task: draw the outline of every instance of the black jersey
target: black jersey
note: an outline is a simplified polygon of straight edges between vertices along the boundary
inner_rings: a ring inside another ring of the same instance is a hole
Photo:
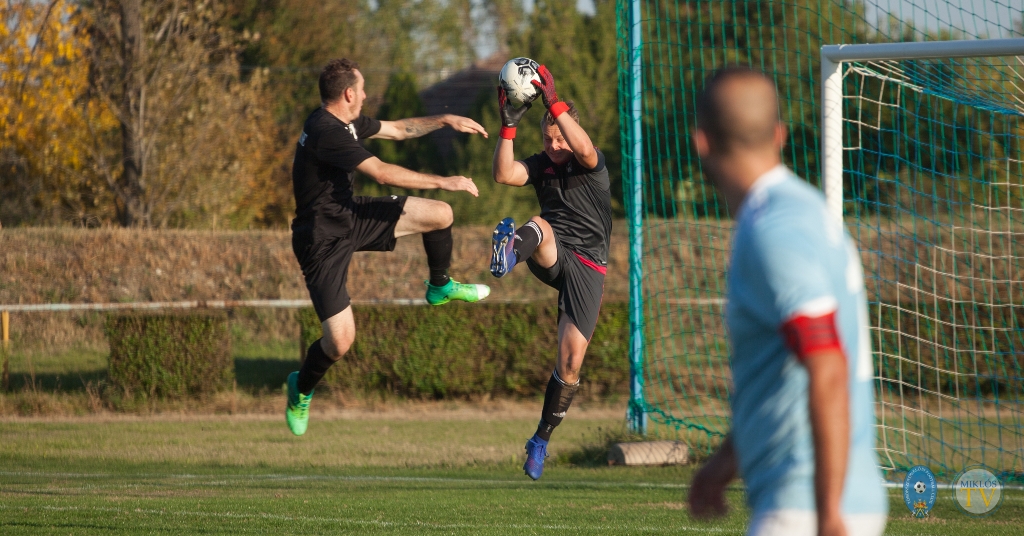
[[[361,115],[348,125],[324,109],[317,108],[306,120],[297,144],[292,173],[296,205],[296,217],[293,222],[293,230],[303,230],[313,235],[315,239],[337,236],[346,236],[351,226],[351,212],[343,208],[353,196],[353,173],[357,166],[373,155],[360,144],[360,140],[368,138],[379,132],[381,123],[377,120]]]
[[[541,210],[540,216],[549,223],[562,245],[602,267],[607,266],[612,220],[610,185],[604,154],[597,150],[598,162],[594,169],[586,169],[574,156],[563,165],[556,165],[546,153],[538,153],[524,160],[529,176],[527,183],[533,185],[537,194]]]

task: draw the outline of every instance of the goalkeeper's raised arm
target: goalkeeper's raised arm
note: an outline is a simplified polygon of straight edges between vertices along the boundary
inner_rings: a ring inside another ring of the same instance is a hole
[[[528,180],[528,170],[522,162],[514,160],[513,141],[516,135],[517,126],[526,112],[531,107],[531,103],[527,103],[517,108],[509,101],[505,89],[498,86],[498,98],[499,112],[502,124],[492,163],[492,176],[496,183],[516,186],[524,186]]]
[[[545,65],[541,65],[538,71],[541,81],[532,80],[532,84],[537,87],[544,105],[557,125],[564,143],[579,163],[588,169],[595,169],[599,164],[598,154],[589,136],[579,124],[579,118],[566,113],[572,108],[572,103],[561,101],[557,95],[553,76]],[[545,136],[545,143],[546,149],[549,143]],[[542,122],[542,128],[546,126]]]

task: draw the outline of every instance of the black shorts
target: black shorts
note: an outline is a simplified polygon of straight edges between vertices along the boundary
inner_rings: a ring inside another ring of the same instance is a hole
[[[292,241],[293,250],[300,265],[315,310],[321,322],[339,313],[348,307],[351,301],[346,288],[347,273],[353,252],[359,251],[393,251],[396,244],[395,227],[402,214],[407,196],[371,197],[355,196],[343,207],[351,213],[351,226],[347,235],[313,240],[313,234],[293,232]]]
[[[531,258],[527,259],[527,263],[532,273],[542,282],[558,290],[558,306],[560,311],[566,314],[588,341],[592,338],[596,325],[602,301],[605,275],[595,268],[589,267],[572,251],[563,247],[556,237],[557,261],[551,268],[543,268]]]

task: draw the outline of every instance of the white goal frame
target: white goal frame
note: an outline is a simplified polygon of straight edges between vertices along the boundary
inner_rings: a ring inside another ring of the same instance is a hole
[[[1011,56],[1024,56],[1024,38],[1007,38],[1002,39],[942,41],[870,44],[836,45],[825,45],[821,47],[822,123],[821,168],[822,184],[829,212],[842,222],[843,205],[842,76],[842,63],[854,61],[929,59]]]

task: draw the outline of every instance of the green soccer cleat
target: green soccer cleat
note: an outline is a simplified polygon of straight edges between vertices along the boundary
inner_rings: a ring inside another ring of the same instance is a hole
[[[287,394],[286,421],[289,428],[294,435],[299,436],[303,435],[306,431],[309,417],[309,407],[313,392],[308,395],[304,395],[299,392],[297,386],[298,370],[289,374],[287,381]]]
[[[490,288],[486,285],[478,284],[464,284],[449,278],[449,282],[445,285],[439,287],[431,285],[427,280],[426,300],[430,305],[441,305],[453,300],[469,302],[476,302],[482,300],[488,296],[490,292]]]

